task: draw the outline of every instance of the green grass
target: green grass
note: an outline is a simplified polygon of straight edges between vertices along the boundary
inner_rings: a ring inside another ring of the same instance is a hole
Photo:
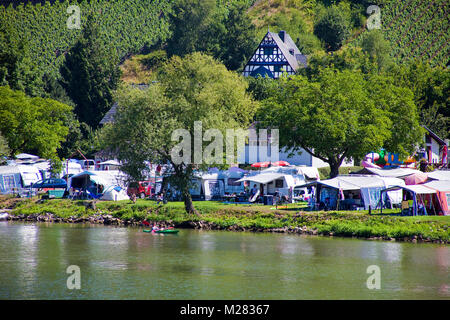
[[[249,230],[260,231],[276,228],[295,227],[305,228],[309,231],[325,235],[368,237],[378,237],[402,239],[406,237],[410,239],[415,236],[419,238],[449,242],[450,238],[449,232],[450,216],[429,216],[407,217],[384,215],[370,215],[365,211],[348,211],[308,212],[302,211],[302,205],[292,204],[277,210],[275,207],[259,205],[225,204],[213,201],[201,201],[193,203],[200,215],[190,215],[185,212],[183,202],[170,202],[165,205],[158,205],[153,201],[139,199],[135,204],[128,200],[116,202],[108,201],[101,201],[96,204],[97,210],[86,210],[84,205],[85,201],[72,201],[65,199],[55,199],[37,203],[33,200],[19,201],[11,212],[16,215],[37,215],[51,213],[62,218],[91,216],[95,214],[108,214],[123,220],[128,220],[169,221],[177,224],[202,221],[214,225],[220,229],[226,229],[232,227]]]

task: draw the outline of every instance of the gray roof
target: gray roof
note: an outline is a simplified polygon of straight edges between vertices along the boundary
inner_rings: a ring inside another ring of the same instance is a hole
[[[278,34],[270,31],[267,33],[270,34],[280,49],[292,68],[295,70],[302,66],[306,67],[306,56],[302,54],[290,36],[285,31],[281,31]],[[284,41],[280,38],[280,34],[284,34]]]
[[[118,102],[114,103],[110,110],[108,111],[100,122],[101,125],[104,125],[108,123],[113,123],[114,121],[114,117],[117,111],[118,103],[116,103]]]
[[[118,104],[119,103],[115,102],[109,111],[108,111],[100,122],[101,125],[104,125],[108,123],[113,123],[114,121],[114,117],[117,112]],[[135,88],[142,90],[146,89],[150,86],[149,85],[143,84],[136,84],[138,85],[133,84],[132,87]]]

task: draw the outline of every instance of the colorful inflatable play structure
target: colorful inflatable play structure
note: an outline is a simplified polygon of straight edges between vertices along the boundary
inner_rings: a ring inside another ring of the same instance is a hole
[[[416,161],[414,158],[410,157],[404,160],[399,160],[399,154],[395,153],[390,153],[382,149],[378,152],[372,152],[366,155],[361,163],[361,166],[371,168],[385,168],[408,167],[414,167]]]

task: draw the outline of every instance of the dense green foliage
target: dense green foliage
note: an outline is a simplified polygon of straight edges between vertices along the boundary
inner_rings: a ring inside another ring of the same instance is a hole
[[[193,157],[188,157],[183,149],[183,161],[176,162],[172,156],[174,148],[179,145],[179,137],[173,137],[177,130],[183,129],[189,133],[188,152],[194,144],[189,141],[194,135],[195,122],[200,120],[203,132],[209,129],[220,130],[225,137],[226,129],[239,128],[245,128],[249,125],[255,111],[256,105],[246,91],[247,85],[243,78],[225,68],[225,66],[209,56],[197,52],[183,57],[173,56],[162,68],[158,76],[158,83],[152,84],[148,90],[130,89],[124,88],[118,95],[119,108],[115,118],[115,122],[109,130],[108,140],[110,149],[117,150],[118,158],[126,162],[121,168],[135,179],[139,179],[147,166],[146,161],[154,163],[171,163],[173,172],[171,183],[180,190],[185,201],[187,212],[194,212],[189,192],[190,183],[195,163],[202,164],[205,158],[200,159],[200,163]],[[222,138],[217,138],[223,144]]]
[[[12,156],[20,152],[26,152],[35,153],[41,157],[52,158],[56,158],[56,150],[65,139],[68,133],[68,129],[63,122],[71,111],[71,107],[51,99],[44,99],[39,97],[33,98],[27,97],[23,92],[11,90],[8,86],[0,87],[0,132],[7,139],[10,150],[10,155]]]
[[[172,13],[170,15],[170,29],[173,33],[167,42],[167,52],[170,56],[174,55],[183,56],[198,51],[210,54],[217,59],[221,60],[229,70],[235,70],[240,69],[253,52],[256,46],[255,35],[255,29],[245,12],[248,6],[245,2],[236,1],[222,5],[215,0],[177,0],[174,4]]]
[[[14,37],[10,29],[8,32],[5,25],[0,25],[0,85],[9,85],[12,89],[25,91],[28,95],[35,96],[43,92],[39,87],[41,83],[35,67],[32,62],[27,44],[25,40],[19,40]]]
[[[322,15],[314,26],[314,34],[320,39],[324,42],[327,51],[335,51],[339,49],[342,45],[346,39],[348,39],[351,33],[351,22],[348,18],[344,11],[340,10],[337,6],[332,6],[327,8],[325,13]]]
[[[381,8],[381,27],[386,39],[390,41],[392,49],[392,55],[399,61],[408,61],[412,59],[417,59],[423,62],[428,62],[433,66],[444,66],[449,63],[450,39],[449,31],[448,33],[450,4],[447,0],[437,0],[433,1],[421,0],[402,1],[390,0]]]
[[[120,77],[120,70],[118,66],[118,59],[114,51],[103,42],[99,36],[100,32],[99,26],[94,22],[95,16],[90,16],[83,30],[82,34],[73,47],[70,48],[66,56],[64,63],[61,67],[62,84],[68,95],[76,105],[75,112],[80,122],[85,123],[93,128],[97,128],[101,120],[113,104],[113,92],[117,87]]]
[[[44,5],[21,4],[16,7],[10,6],[6,7],[0,6],[0,22],[10,30],[13,36],[28,43],[30,51],[31,60],[35,62],[41,75],[48,73],[55,77],[67,51],[75,42],[82,30],[67,28],[67,21],[70,16],[67,12],[67,8],[73,4],[78,5],[81,10],[81,29],[85,25],[88,15],[94,12],[98,14],[97,22],[100,26],[102,40],[114,45],[118,55],[122,57],[129,53],[138,52],[141,48],[151,46],[160,41],[164,41],[169,34],[167,21],[166,17],[170,9],[170,0],[154,0],[150,2],[146,0],[111,0],[81,1],[67,0],[62,2],[58,1],[51,5],[49,1],[45,1]]]
[[[312,155],[328,163],[331,169],[331,177],[338,176],[339,168],[345,158],[359,158],[372,150],[377,150],[382,147],[404,155],[412,153],[422,138],[422,132],[418,120],[417,110],[413,100],[413,94],[409,89],[395,86],[392,77],[375,75],[366,76],[357,70],[334,70],[330,67],[324,70],[317,76],[310,79],[299,75],[282,81],[281,90],[270,98],[266,99],[259,115],[262,125],[278,127],[280,131],[280,146],[297,149],[302,148]]]
[[[421,124],[425,125],[443,139],[450,138],[450,70],[447,68],[436,67],[432,68],[429,64],[425,64],[414,61],[401,65],[394,65],[389,69],[389,73],[395,78],[396,83],[402,86],[410,88],[414,94],[414,101],[418,108],[419,115],[421,120]]]

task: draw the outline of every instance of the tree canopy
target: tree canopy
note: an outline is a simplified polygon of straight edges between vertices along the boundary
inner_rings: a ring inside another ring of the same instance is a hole
[[[75,112],[80,122],[84,122],[93,128],[97,128],[101,120],[113,103],[113,92],[117,87],[120,77],[120,70],[116,53],[104,43],[100,36],[100,31],[99,27],[94,20],[96,17],[91,15],[88,20],[79,39],[68,52],[64,63],[61,67],[62,84],[68,95],[75,104]]]
[[[244,2],[235,2],[228,4],[230,6],[218,5],[216,0],[177,0],[173,6],[173,10],[170,17],[172,35],[168,40],[166,49],[169,56],[175,55],[182,56],[196,52],[204,52],[223,62],[229,70],[237,70],[243,66],[248,58],[253,52],[257,44],[255,40],[255,28],[250,19],[245,12],[249,5]]]
[[[398,152],[403,155],[413,151],[422,136],[412,92],[409,89],[395,86],[392,79],[376,75],[366,76],[358,70],[345,70],[341,71],[331,68],[326,68],[318,76],[311,79],[299,75],[283,80],[278,94],[264,101],[259,117],[263,126],[279,127],[280,133],[280,146],[297,149],[302,148],[312,155],[330,164],[332,177],[337,176],[339,168],[345,158],[359,158],[371,151],[384,147],[393,152]]]
[[[33,98],[26,96],[22,91],[15,91],[6,86],[0,88],[0,132],[5,138],[8,144],[11,157],[20,152],[28,152],[35,153],[42,157],[51,158],[55,158],[57,150],[65,139],[68,133],[68,128],[64,125],[64,120],[73,109],[69,106],[54,100],[37,97]]]
[[[31,59],[29,52],[27,43],[23,40],[19,40],[14,34],[12,30],[8,29],[4,26],[0,26],[0,85],[4,86],[8,84],[12,89],[25,91],[29,95],[36,96],[42,93],[41,86],[41,80],[38,75],[36,68]]]
[[[195,128],[195,122],[201,121],[202,133],[209,129],[216,129],[225,135],[226,129],[241,128],[246,129],[250,124],[257,106],[246,91],[247,87],[246,81],[236,74],[227,70],[225,66],[215,60],[211,57],[200,53],[195,53],[181,58],[177,56],[172,57],[164,66],[159,75],[159,82],[151,85],[147,90],[132,89],[127,87],[121,89],[118,95],[119,109],[113,125],[108,129],[107,144],[113,150],[117,150],[118,158],[125,161],[125,165],[121,168],[135,179],[139,179],[147,167],[146,161],[157,163],[170,164],[173,174],[170,181],[182,194],[187,212],[195,212],[189,191],[193,171],[196,167],[195,160],[194,137],[190,145],[193,151],[189,160],[178,163],[172,159],[172,151],[180,143],[178,139],[173,140],[174,130],[183,129],[193,137]],[[208,145],[206,141],[199,140],[201,145]]]

